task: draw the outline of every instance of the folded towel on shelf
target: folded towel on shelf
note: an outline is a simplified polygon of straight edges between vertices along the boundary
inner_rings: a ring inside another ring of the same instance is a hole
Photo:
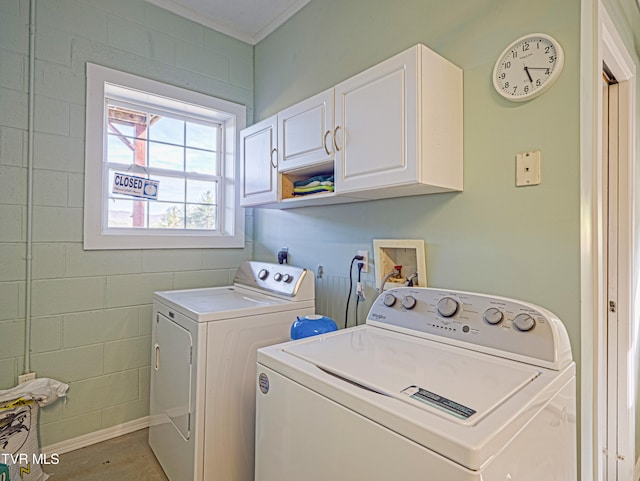
[[[334,175],[326,174],[328,175],[317,175],[303,180],[295,181],[293,185],[296,187],[306,187],[311,186],[308,184],[321,185],[333,185],[334,181]],[[319,184],[314,184],[317,182]]]
[[[317,181],[312,181],[303,185],[298,187],[306,187],[304,188],[313,187],[326,185],[330,186],[334,185],[332,181],[319,181],[315,180]],[[295,187],[295,182],[294,185]]]
[[[331,185],[317,185],[319,186],[301,187],[294,187],[294,191],[299,192],[306,192],[318,190],[328,190],[333,191],[335,186]]]
[[[334,185],[317,185],[319,186],[307,187],[294,187],[293,194],[295,196],[301,196],[318,193],[325,192],[334,192]]]

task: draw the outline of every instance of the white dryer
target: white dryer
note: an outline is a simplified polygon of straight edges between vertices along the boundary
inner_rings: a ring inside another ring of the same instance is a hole
[[[254,387],[256,354],[258,348],[288,340],[290,327],[296,317],[314,313],[314,278],[312,272],[292,266],[245,261],[236,273],[233,286],[158,292],[154,293],[149,444],[170,481],[253,481],[254,469],[255,391]]]
[[[575,368],[565,327],[551,312],[528,303],[486,295],[438,289],[406,287],[388,290],[375,301],[363,326],[265,348],[258,350],[256,432],[256,481],[294,481],[424,479],[435,481],[573,481],[577,480]]]

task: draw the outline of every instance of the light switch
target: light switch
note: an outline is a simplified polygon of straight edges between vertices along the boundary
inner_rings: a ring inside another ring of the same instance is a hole
[[[526,186],[537,185],[541,183],[540,151],[518,153],[516,160],[516,186]]]

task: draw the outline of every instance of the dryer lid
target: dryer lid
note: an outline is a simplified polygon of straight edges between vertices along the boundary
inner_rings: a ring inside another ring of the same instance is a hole
[[[322,370],[365,388],[402,401],[416,408],[427,411],[461,425],[475,425],[539,376],[542,371],[537,367],[378,328],[368,328],[344,331],[338,335],[312,338],[306,342],[287,345],[283,351],[315,365]],[[411,416],[411,409],[407,405],[408,411],[404,414]]]
[[[226,287],[207,288],[154,292],[154,298],[197,322],[205,322],[230,319],[281,311],[293,308],[295,304],[286,300],[245,289],[230,286]]]

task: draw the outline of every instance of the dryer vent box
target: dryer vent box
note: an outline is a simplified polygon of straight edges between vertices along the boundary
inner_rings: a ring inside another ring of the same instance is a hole
[[[407,279],[417,274],[412,284],[422,287],[427,287],[425,252],[424,240],[398,239],[373,239],[376,288],[379,288],[384,278],[393,271],[396,266],[402,266],[401,273],[401,278],[396,285],[398,287],[406,285]],[[394,284],[387,282],[387,288]]]

